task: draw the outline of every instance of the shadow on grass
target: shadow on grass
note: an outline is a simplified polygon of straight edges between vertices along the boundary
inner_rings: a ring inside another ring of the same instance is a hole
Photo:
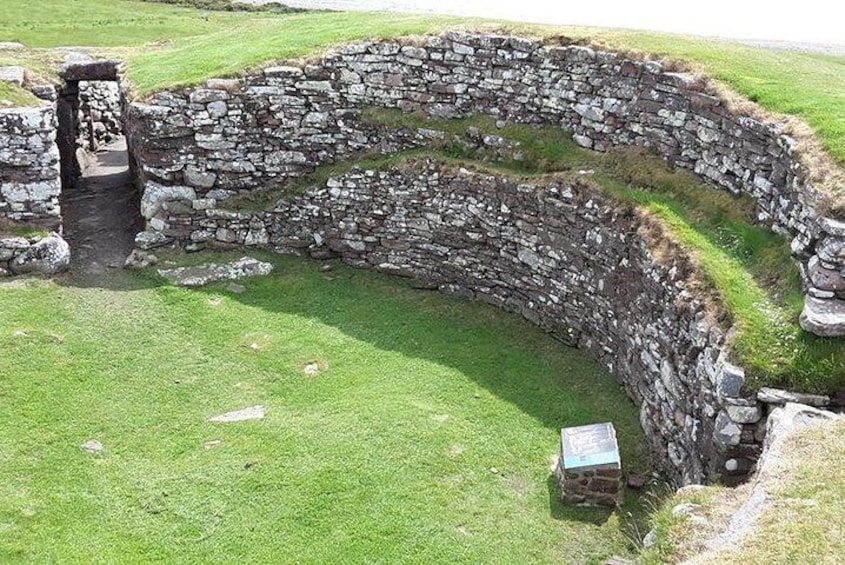
[[[400,353],[408,357],[432,362],[460,371],[481,388],[515,406],[550,430],[602,421],[612,421],[617,429],[621,454],[626,470],[645,474],[649,468],[646,443],[639,425],[638,411],[606,369],[593,360],[587,352],[564,346],[521,317],[503,312],[491,306],[412,288],[406,281],[369,271],[351,269],[338,262],[323,262],[256,252],[249,254],[275,264],[275,271],[272,276],[238,281],[246,288],[244,293],[227,292],[227,283],[217,283],[193,291],[213,296],[223,295],[250,308],[313,320],[340,330],[343,334],[381,349]],[[166,300],[169,284],[151,269],[139,272],[114,271],[99,277],[62,277],[59,284],[125,291],[161,287]],[[552,476],[547,481],[549,512],[552,519],[602,525],[614,515],[613,510],[565,507],[560,500],[560,490]],[[243,252],[164,256],[163,265],[171,258],[182,265],[233,260],[242,256]],[[619,513],[637,507],[636,497],[631,497]],[[205,323],[209,320],[188,320],[188,326]]]

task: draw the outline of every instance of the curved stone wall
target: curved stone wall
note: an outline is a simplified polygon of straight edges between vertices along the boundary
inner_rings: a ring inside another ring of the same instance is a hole
[[[358,110],[365,105],[399,108],[445,118],[481,113],[519,122],[556,124],[572,131],[578,144],[600,151],[614,145],[638,145],[653,148],[675,166],[690,169],[709,182],[731,192],[748,194],[756,199],[759,221],[794,237],[793,250],[803,265],[810,298],[801,321],[807,329],[825,335],[845,335],[845,224],[817,216],[822,198],[794,153],[795,141],[782,133],[779,126],[737,114],[690,75],[665,72],[659,63],[635,61],[617,54],[575,46],[552,46],[516,37],[449,33],[411,43],[381,42],[346,46],[305,67],[276,67],[236,80],[211,80],[205,87],[154,95],[146,104],[133,104],[128,126],[132,145],[149,181],[192,186],[201,194],[213,189],[244,190],[268,185],[273,179],[304,175],[321,163],[347,158],[362,151],[385,147],[385,137],[359,121]]]
[[[639,215],[629,205],[616,202],[585,181],[563,176],[544,181],[516,181],[503,176],[459,169],[434,161],[413,161],[385,171],[356,170],[279,204],[273,211],[251,214],[224,210],[212,199],[200,197],[189,187],[151,186],[142,205],[151,225],[162,229],[146,231],[137,243],[150,249],[173,238],[192,244],[259,246],[283,253],[305,253],[316,258],[339,257],[351,265],[412,278],[417,285],[484,301],[521,314],[565,343],[589,350],[613,373],[641,409],[641,421],[659,465],[679,483],[746,476],[759,452],[761,409],[756,400],[742,397],[743,372],[726,362],[726,336],[719,323],[719,306],[698,289],[695,270],[682,251],[667,241],[657,224]]]

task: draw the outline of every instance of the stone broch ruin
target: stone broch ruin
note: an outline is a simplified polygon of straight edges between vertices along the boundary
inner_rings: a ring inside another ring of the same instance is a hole
[[[730,362],[729,334],[713,311],[712,298],[694,285],[698,269],[683,250],[665,239],[658,224],[574,175],[558,175],[531,182],[450,165],[433,159],[412,159],[382,171],[356,169],[256,213],[227,209],[227,200],[314,172],[317,166],[375,152],[386,154],[429,144],[444,132],[397,129],[363,120],[360,112],[367,107],[395,108],[445,119],[485,114],[502,121],[555,125],[571,131],[578,145],[599,151],[618,146],[647,146],[674,166],[690,170],[713,186],[755,199],[758,222],[789,237],[807,289],[802,327],[819,335],[845,337],[845,223],[825,212],[824,196],[789,136],[777,125],[736,111],[704,82],[684,73],[667,72],[660,64],[575,45],[549,45],[523,38],[453,32],[417,40],[351,44],[304,64],[276,67],[235,79],[216,79],[199,86],[154,94],[144,101],[128,96],[120,62],[73,63],[63,70],[64,88],[35,88],[44,103],[38,108],[0,110],[0,219],[58,230],[62,227],[61,191],[79,175],[78,149],[93,149],[125,131],[132,176],[137,187],[145,228],[134,240],[141,251],[174,244],[193,250],[216,246],[254,247],[321,258],[339,257],[348,264],[412,278],[420,286],[485,301],[526,317],[565,343],[584,348],[606,365],[641,409],[641,421],[658,464],[678,483],[741,479],[754,469],[766,430],[767,402],[782,403],[783,397],[751,394],[744,389],[744,371]],[[0,268],[5,268],[34,242],[0,239]],[[486,137],[478,144],[508,148],[506,139]]]

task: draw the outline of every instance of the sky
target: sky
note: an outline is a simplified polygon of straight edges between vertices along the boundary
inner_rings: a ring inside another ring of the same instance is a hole
[[[283,3],[305,7],[321,7],[333,9],[367,9],[477,16],[538,23],[630,28],[740,39],[845,45],[845,2],[841,0],[804,0],[789,2],[777,0],[702,0],[695,2],[680,0],[673,1],[641,0],[512,0],[508,1],[482,0],[288,0]]]

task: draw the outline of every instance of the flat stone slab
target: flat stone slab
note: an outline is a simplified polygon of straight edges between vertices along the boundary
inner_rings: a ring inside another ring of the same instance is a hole
[[[0,68],[0,82],[5,82],[12,83],[18,86],[22,86],[25,79],[25,68],[18,66],[4,66]]]
[[[265,415],[265,411],[263,405],[254,406],[235,411],[229,412],[210,418],[209,421],[215,423],[227,423],[263,419]]]
[[[761,402],[769,404],[775,404],[784,405],[788,403],[794,403],[812,406],[821,408],[829,406],[831,402],[830,396],[795,392],[767,387],[762,387],[757,394],[757,399]]]
[[[810,296],[805,296],[804,307],[799,319],[800,326],[805,330],[819,336],[828,337],[840,337],[845,336],[845,301],[834,299],[821,299]]]
[[[268,275],[273,269],[272,264],[260,261],[251,257],[244,257],[234,262],[221,264],[211,263],[194,266],[169,269],[158,269],[159,274],[178,285],[192,287],[202,286],[213,282],[225,280],[236,280],[244,278]]]
[[[81,449],[88,453],[95,454],[103,453],[104,447],[101,442],[95,439],[89,439],[80,446]]]

